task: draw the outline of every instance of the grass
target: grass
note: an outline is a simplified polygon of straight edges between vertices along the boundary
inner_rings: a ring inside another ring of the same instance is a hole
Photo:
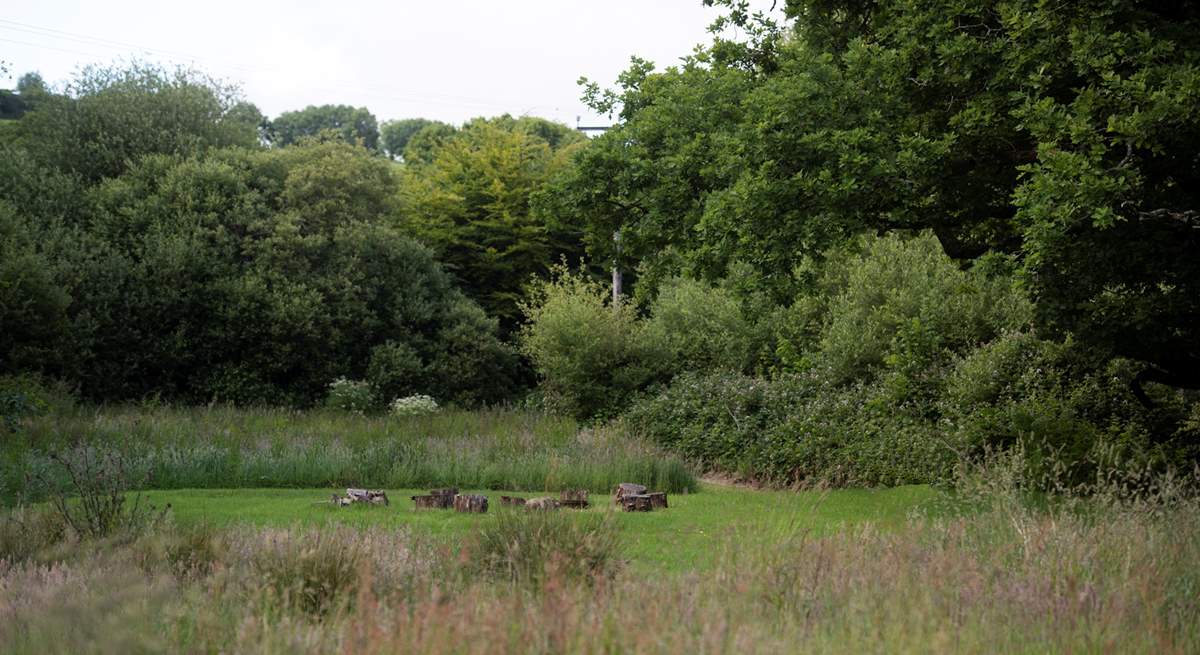
[[[361,486],[398,488],[452,485],[488,489],[555,490],[580,487],[603,493],[620,481],[635,479],[671,492],[695,491],[697,481],[681,460],[613,429],[581,429],[571,420],[538,413],[500,410],[478,412],[448,411],[421,417],[360,416],[329,411],[303,412],[279,409],[105,407],[79,409],[33,418],[0,447],[0,502],[11,503],[21,496],[35,498],[45,491],[35,482],[53,480],[58,473],[49,456],[56,450],[86,444],[122,453],[135,479],[148,489]]]
[[[1085,496],[1030,497],[1022,489],[1018,456],[962,472],[954,495],[919,486],[871,490],[767,491],[697,483],[677,461],[681,477],[653,479],[665,458],[614,432],[582,430],[560,419],[517,412],[453,413],[412,420],[218,409],[87,410],[37,419],[3,449],[6,482],[14,494],[30,490],[10,478],[38,466],[45,454],[82,443],[149,465],[151,486],[177,486],[199,479],[209,488],[152,488],[143,500],[173,507],[168,521],[116,521],[116,529],[92,536],[72,529],[50,503],[0,511],[0,653],[123,653],[156,652],[372,653],[1037,652],[1200,653],[1200,509],[1195,480],[1143,480],[1133,490],[1099,484]],[[669,510],[640,514],[614,512],[605,502],[585,512],[534,513],[498,507],[498,492],[486,516],[414,510],[407,496],[451,483],[467,491],[494,488],[516,478],[527,490],[590,486],[602,501],[616,481],[672,484],[701,493],[671,493]],[[343,482],[388,488],[392,506],[337,508],[323,503]],[[419,465],[430,473],[429,484],[372,484],[371,480],[410,479]],[[259,474],[276,488],[219,488],[223,479],[253,486]],[[483,474],[498,460],[512,478]]]
[[[846,652],[933,653],[1056,652],[1191,653],[1200,648],[1200,503],[1182,497],[1164,502],[1084,500],[1074,510],[1028,507],[1017,494],[1000,490],[973,514],[929,516],[880,511],[886,522],[835,520],[843,513],[925,497],[932,492],[919,488],[900,491],[898,498],[828,496],[808,512],[827,512],[824,529],[781,525],[768,539],[743,539],[744,530],[727,531],[705,545],[716,557],[705,570],[651,571],[623,565],[620,550],[656,519],[701,520],[700,505],[608,522],[600,516],[574,524],[516,512],[503,530],[462,531],[454,546],[423,534],[419,522],[386,522],[401,511],[348,510],[329,523],[272,527],[290,518],[280,511],[257,526],[178,525],[135,537],[61,544],[13,559],[0,558],[0,651],[8,653],[162,652],[372,653],[541,653]],[[708,490],[680,501],[722,497],[745,512],[779,505],[782,497],[752,490]],[[449,532],[459,519],[486,523],[497,516],[460,517],[439,513]],[[572,570],[555,563],[582,555],[589,559]],[[545,568],[520,553],[534,543]]]
[[[669,496],[669,510],[649,513],[619,513],[615,518],[625,537],[623,552],[635,569],[655,573],[705,570],[715,565],[722,545],[733,538],[745,545],[775,541],[800,529],[825,534],[846,526],[870,523],[886,528],[901,525],[911,512],[935,508],[940,495],[924,485],[873,490],[837,490],[818,492],[761,491],[704,484],[701,493]],[[483,516],[443,511],[416,511],[408,497],[428,492],[422,489],[387,490],[392,506],[336,508],[318,503],[343,490],[324,488],[301,490],[261,489],[225,490],[178,490],[146,492],[147,499],[161,508],[169,503],[176,521],[185,526],[200,524],[227,526],[240,523],[260,527],[314,526],[319,527],[345,526],[407,529],[434,536],[444,543],[459,543],[483,526],[506,520],[499,508],[499,491],[462,490],[490,495],[491,511]],[[608,511],[607,495],[593,497],[594,507],[578,514],[601,515]],[[505,495],[531,497],[542,494],[504,491]]]

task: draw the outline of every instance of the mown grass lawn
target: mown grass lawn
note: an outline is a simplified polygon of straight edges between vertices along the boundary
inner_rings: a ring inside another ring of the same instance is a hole
[[[936,511],[941,494],[926,486],[801,492],[756,490],[704,484],[701,493],[670,495],[670,509],[648,513],[617,513],[623,539],[627,541],[630,565],[639,571],[680,572],[709,569],[725,556],[737,556],[727,551],[730,543],[747,546],[800,531],[824,534],[839,527],[870,522],[884,529],[901,524],[912,511]],[[388,490],[391,506],[336,508],[324,502],[340,489],[190,489],[145,491],[145,497],[160,507],[170,502],[175,520],[184,526],[203,522],[219,526],[241,523],[259,526],[335,525],[412,527],[417,533],[425,533],[448,542],[464,539],[485,522],[504,520],[508,509],[499,507],[500,494],[527,497],[552,494],[466,490],[490,496],[490,509],[487,515],[461,514],[446,510],[415,510],[409,497],[427,490]],[[592,495],[593,507],[588,512],[610,511],[607,497]]]

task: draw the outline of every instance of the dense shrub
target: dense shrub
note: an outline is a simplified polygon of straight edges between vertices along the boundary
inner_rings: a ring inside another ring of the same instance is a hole
[[[914,358],[917,366],[927,365],[942,351],[958,352],[990,340],[1004,331],[1025,328],[1033,318],[1030,302],[1015,288],[1012,276],[989,274],[983,270],[963,271],[944,254],[933,235],[923,234],[911,239],[894,236],[863,238],[860,253],[836,261],[827,268],[824,285],[827,296],[818,360],[839,380],[860,379],[869,375],[872,369]]]
[[[74,399],[70,392],[61,384],[50,384],[33,375],[0,375],[0,434],[18,431],[24,419],[52,412],[65,412],[71,409],[74,404]]]
[[[690,374],[680,375],[666,390],[635,405],[624,417],[626,427],[692,459],[708,469],[733,474],[741,478],[784,485],[883,485],[933,482],[948,476],[952,469],[953,451],[935,438],[932,425],[886,404],[883,387],[860,384],[834,386],[809,373],[768,380],[730,373]]]
[[[77,383],[86,396],[100,401],[152,396],[189,401],[307,405],[322,399],[329,381],[340,376],[372,380],[383,394],[377,404],[418,391],[465,403],[493,402],[510,396],[514,353],[498,339],[497,324],[461,294],[429,250],[395,229],[394,182],[391,165],[347,144],[313,142],[277,151],[216,150],[197,156],[150,155],[90,189],[88,214],[73,225],[49,221],[27,237],[0,211],[0,233],[0,248],[16,249],[17,256],[0,263],[0,275],[21,281],[6,287],[19,296],[3,310],[14,315],[15,341],[0,337],[0,358]]]
[[[744,316],[739,299],[727,289],[684,278],[674,278],[666,281],[660,288],[658,295],[650,306],[650,316],[645,325],[648,339],[665,347],[669,358],[669,366],[672,371],[700,371],[721,370],[740,371],[749,368],[756,350],[755,335],[751,320]]]
[[[0,375],[34,369],[43,361],[56,359],[55,346],[68,330],[67,311],[71,298],[60,285],[56,284],[51,267],[44,253],[36,247],[38,236],[27,220],[20,217],[14,207],[0,198],[0,327]]]
[[[340,377],[329,384],[325,403],[327,407],[343,411],[362,414],[372,409],[375,405],[375,394],[371,384],[365,381],[348,379],[344,377]]]
[[[1022,452],[1029,483],[1043,487],[1079,484],[1103,470],[1188,467],[1198,453],[1188,419],[1196,398],[1164,388],[1155,389],[1155,408],[1140,405],[1128,388],[1136,370],[1130,362],[1097,360],[1071,342],[1049,342],[1030,332],[1030,304],[1013,283],[1011,262],[1001,257],[984,258],[972,270],[960,270],[942,253],[931,236],[922,235],[908,240],[893,236],[861,239],[854,255],[833,253],[814,289],[768,319],[777,332],[778,375],[771,380],[729,373],[685,373],[658,395],[643,399],[624,415],[629,428],[709,468],[776,484],[868,485],[950,481],[956,462],[1006,450]]]
[[[522,350],[531,360],[541,378],[542,391],[547,407],[584,419],[611,416],[628,406],[637,393],[664,375],[668,355],[664,345],[654,340],[637,318],[633,307],[625,302],[614,306],[607,300],[609,292],[605,285],[584,276],[559,269],[554,278],[535,287],[530,301],[522,307],[529,319],[522,331]]]

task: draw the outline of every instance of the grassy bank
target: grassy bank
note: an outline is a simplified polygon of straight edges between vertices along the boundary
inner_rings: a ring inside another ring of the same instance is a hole
[[[808,524],[774,532],[770,539],[746,540],[738,530],[718,536],[706,547],[716,555],[710,568],[650,573],[630,562],[627,547],[648,524],[622,523],[609,515],[510,513],[504,522],[481,522],[450,546],[415,526],[163,526],[139,536],[78,543],[52,538],[32,556],[0,562],[0,652],[112,652],[493,653],[1062,652],[1185,653],[1200,649],[1200,508],[1194,501],[1108,503],[1097,500],[1050,510],[1031,510],[1011,496],[997,496],[971,515],[909,517],[883,529],[873,521],[819,530]],[[775,506],[779,498],[763,493],[763,506]],[[366,511],[338,516],[383,516]]]
[[[332,412],[273,409],[117,407],[68,411],[34,418],[5,442],[0,467],[0,497],[10,502],[21,495],[39,496],[39,482],[53,482],[63,474],[53,463],[50,454],[83,445],[122,453],[131,480],[148,489],[203,488],[362,486],[400,488],[452,485],[487,489],[552,490],[575,487],[605,492],[621,481],[636,480],[672,492],[695,491],[696,480],[680,460],[613,430],[582,430],[571,420],[538,413],[510,411],[446,411],[423,417],[362,416]]]

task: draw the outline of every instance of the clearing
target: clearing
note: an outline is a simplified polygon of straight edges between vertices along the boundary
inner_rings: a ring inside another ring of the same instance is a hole
[[[901,524],[911,512],[937,511],[942,494],[926,486],[797,492],[731,488],[705,483],[698,494],[670,494],[670,509],[644,513],[617,513],[633,568],[645,571],[682,572],[707,569],[718,563],[728,542],[748,545],[761,541],[777,541],[785,534],[808,530],[820,535],[842,526],[872,523],[885,529]],[[145,491],[144,496],[159,507],[170,502],[175,520],[183,526],[199,523],[222,525],[240,523],[258,526],[337,525],[405,527],[449,541],[465,538],[483,522],[501,520],[513,509],[499,507],[499,495],[530,497],[553,494],[463,489],[462,493],[482,493],[490,497],[490,511],[485,515],[457,513],[451,510],[414,510],[410,496],[428,493],[423,489],[387,489],[390,507],[355,506],[340,509],[325,502],[334,493],[344,493],[344,489],[316,488],[312,489],[193,489]],[[585,512],[611,512],[611,497],[592,493],[592,507]]]

